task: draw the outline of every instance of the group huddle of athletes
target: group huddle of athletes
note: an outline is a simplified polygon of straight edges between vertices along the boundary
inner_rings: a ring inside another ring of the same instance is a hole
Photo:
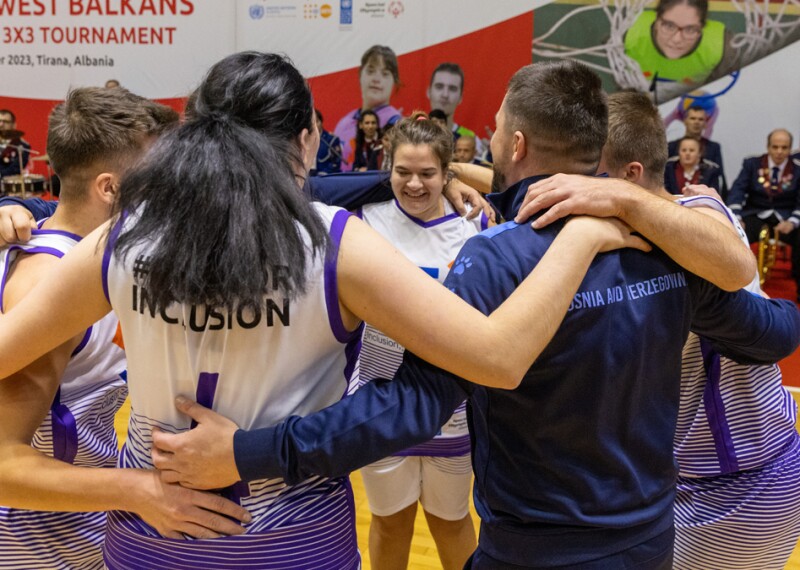
[[[185,116],[119,87],[73,89],[49,116],[47,152],[61,183],[60,201],[0,199],[0,371],[0,505],[0,568],[139,569],[360,569],[350,471],[361,469],[372,514],[368,552],[372,568],[407,568],[417,504],[421,504],[444,569],[783,568],[800,534],[800,437],[795,429],[796,407],[775,363],[800,345],[800,314],[793,302],[767,299],[759,287],[753,256],[737,218],[718,200],[702,193],[674,198],[663,189],[667,149],[663,121],[646,93],[603,93],[600,77],[583,64],[569,60],[523,66],[509,82],[490,145],[494,168],[453,163],[454,132],[419,112],[395,122],[387,142],[386,171],[312,177],[320,142],[311,90],[291,61],[277,54],[241,52],[215,63],[188,100]],[[118,452],[113,420],[127,396],[132,404],[126,444]],[[481,521],[478,537],[469,513],[470,492]]]

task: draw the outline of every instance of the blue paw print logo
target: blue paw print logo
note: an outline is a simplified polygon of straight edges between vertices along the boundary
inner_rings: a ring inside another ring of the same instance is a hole
[[[458,275],[462,275],[466,270],[472,266],[471,257],[463,257],[458,259],[455,265],[452,270],[454,274]]]

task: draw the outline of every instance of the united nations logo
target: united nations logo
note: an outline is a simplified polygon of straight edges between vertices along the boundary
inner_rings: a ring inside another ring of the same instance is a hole
[[[341,0],[340,8],[344,9],[348,9],[352,8],[352,0]]]
[[[256,20],[263,18],[265,10],[263,6],[258,4],[250,5],[249,11],[249,15],[251,19]]]

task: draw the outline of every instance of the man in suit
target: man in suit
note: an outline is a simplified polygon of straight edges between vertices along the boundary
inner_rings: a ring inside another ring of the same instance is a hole
[[[683,121],[685,126],[685,133],[683,138],[690,137],[699,141],[701,146],[701,155],[702,159],[712,162],[717,166],[722,174],[721,185],[721,194],[724,198],[727,192],[727,184],[725,180],[723,164],[720,144],[710,140],[702,135],[707,123],[708,117],[707,112],[700,106],[693,105],[686,110]],[[668,143],[668,157],[678,156],[680,139],[676,139]]]
[[[746,158],[743,162],[742,170],[731,188],[727,202],[732,211],[743,221],[748,239],[752,243],[758,241],[759,232],[764,225],[776,228],[783,235],[782,240],[792,245],[792,272],[796,280],[800,281],[800,246],[798,242],[800,222],[800,160],[789,155],[793,140],[792,136],[787,129],[777,129],[768,134],[767,154]]]

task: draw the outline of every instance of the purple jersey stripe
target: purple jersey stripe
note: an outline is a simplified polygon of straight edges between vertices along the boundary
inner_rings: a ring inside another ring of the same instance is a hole
[[[731,473],[739,470],[738,463],[729,427],[727,423],[724,404],[720,392],[720,356],[713,349],[708,341],[701,338],[701,346],[707,377],[707,381],[703,396],[704,405],[720,463],[721,473]]]
[[[142,568],[179,570],[201,568],[209,570],[260,569],[302,570],[316,568],[354,569],[359,567],[360,559],[357,547],[353,511],[352,493],[347,482],[346,489],[336,498],[337,508],[322,520],[303,522],[290,522],[282,528],[256,533],[210,540],[171,540],[147,535],[140,529],[141,523],[127,513],[115,512],[109,513],[109,523],[104,555],[107,566],[113,570],[125,570]]]
[[[81,241],[83,238],[76,234],[69,232],[58,230],[42,229],[40,225],[39,228],[32,230],[32,236],[38,236],[55,235],[64,236],[74,240],[77,242]]]
[[[8,273],[10,269],[10,263],[6,262],[5,265],[2,276],[0,276],[0,313],[5,313],[3,300],[5,288],[7,280]],[[6,256],[6,260],[11,252],[7,251],[4,253],[0,254]]]
[[[774,460],[757,468],[711,477],[678,477],[675,509],[675,522],[676,532],[674,569],[679,570],[693,570],[701,568],[724,568],[728,570],[774,569],[779,570],[784,568],[796,544],[800,528],[800,437],[796,432]]]
[[[75,357],[77,355],[85,348],[89,341],[91,337],[92,331],[92,325],[86,331],[82,339],[79,344],[74,350],[71,355],[71,357]]]
[[[358,336],[350,340],[345,347],[346,363],[344,371],[344,375],[346,382],[345,388],[342,397],[344,397],[347,393],[349,381],[353,378],[353,373],[358,363],[362,348],[362,334],[365,324],[362,322],[358,329]]]
[[[43,253],[52,255],[60,259],[63,255],[63,252],[53,248],[45,247],[24,248],[19,246],[10,246],[4,254],[9,257],[11,253],[15,251],[22,251],[29,254]],[[5,288],[9,271],[12,263],[7,260],[2,277],[0,277],[0,313],[5,312],[3,300]]]
[[[91,570],[101,570],[103,567],[101,551],[106,520],[105,513],[67,513],[32,511],[0,507],[0,569],[9,570],[48,568]]]
[[[212,409],[218,381],[219,377],[219,373],[212,373],[202,372],[199,375],[196,393],[196,402],[207,408]],[[192,420],[191,425],[191,429],[194,429],[197,425],[196,421]]]
[[[699,204],[715,210],[724,214],[733,225],[734,220],[724,204],[712,197],[708,196],[693,196],[695,197],[681,198],[679,201],[682,205]],[[729,207],[733,209],[733,206]]]
[[[203,372],[199,374],[198,383],[196,391],[196,401],[206,408],[213,409],[214,401],[219,378],[219,373],[214,373]],[[241,498],[249,496],[249,487],[246,482],[240,481],[235,484],[221,491],[221,494],[232,501],[238,502]],[[197,428],[197,422],[193,419],[191,422],[191,429]]]
[[[397,208],[411,221],[420,227],[427,228],[433,227],[459,217],[457,211],[439,218],[434,219],[426,222],[410,214],[403,209],[399,202],[395,198],[394,202]]]
[[[324,266],[324,282],[326,303],[331,330],[338,341],[344,343],[348,343],[354,338],[360,336],[362,326],[351,332],[347,330],[343,323],[339,306],[337,269],[338,253],[343,233],[347,222],[352,214],[341,209],[334,216],[330,229],[331,243]]]
[[[61,404],[61,389],[59,386],[51,406],[53,448],[53,457],[67,463],[73,463],[77,454],[78,448],[78,435],[77,424],[74,416],[66,405]]]

